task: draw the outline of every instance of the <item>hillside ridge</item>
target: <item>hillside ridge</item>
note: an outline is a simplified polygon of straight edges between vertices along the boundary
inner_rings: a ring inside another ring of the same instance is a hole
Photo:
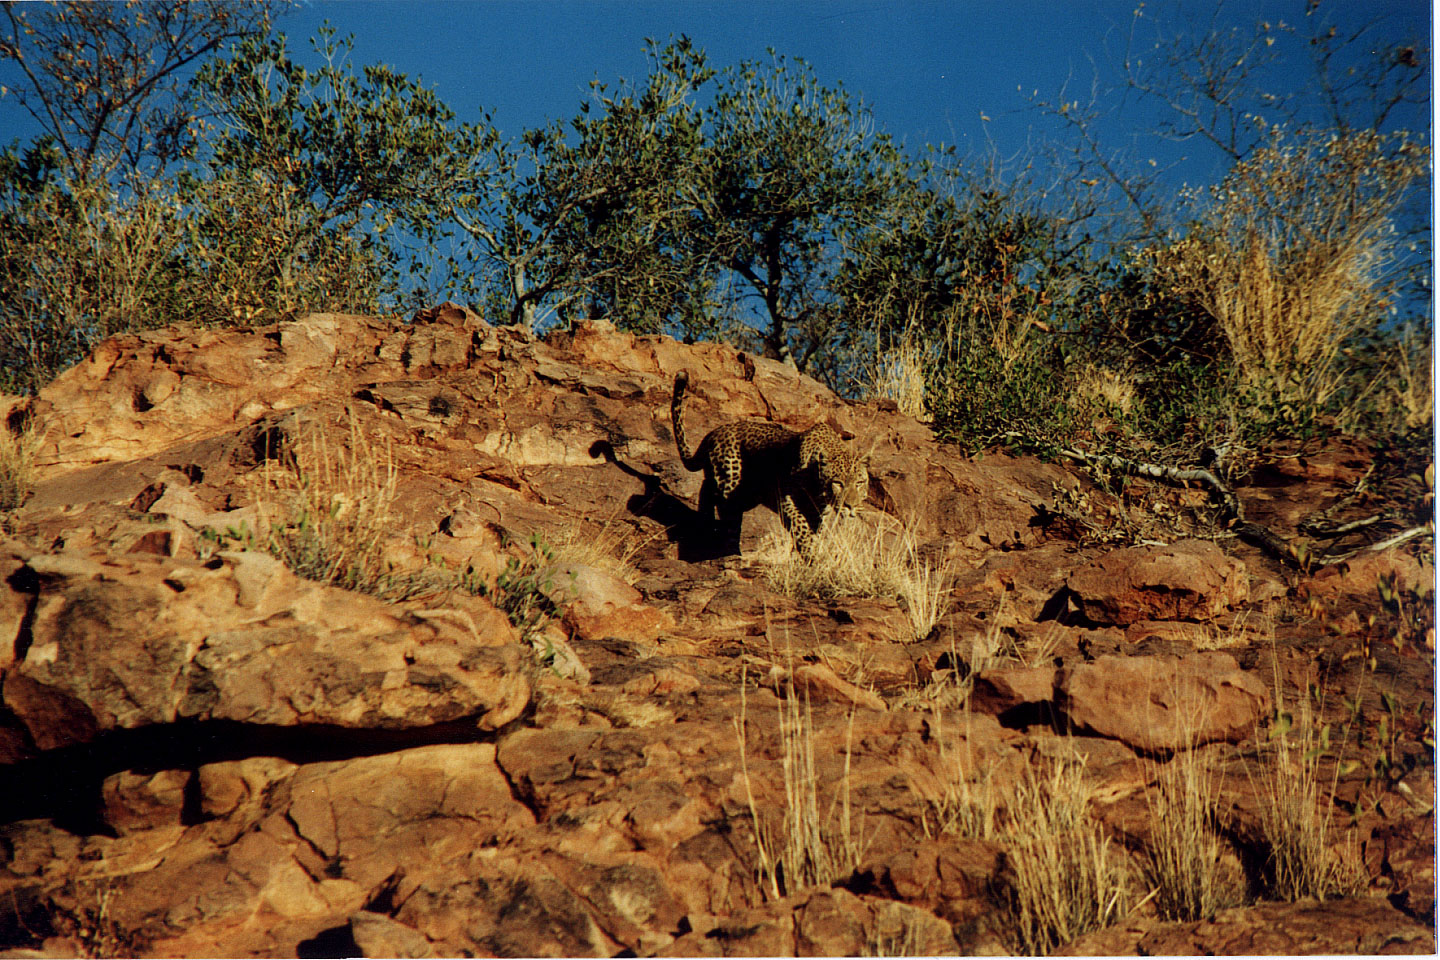
[[[1023,952],[1038,945],[1071,953],[1434,953],[1434,642],[1401,614],[1434,587],[1433,544],[1418,541],[1309,572],[1293,570],[1217,527],[1205,491],[1135,481],[1118,497],[1075,468],[997,452],[966,458],[888,400],[848,401],[788,366],[717,343],[687,344],[589,322],[540,338],[446,303],[403,322],[333,312],[251,329],[166,328],[112,337],[32,398],[0,397],[7,424],[37,431],[33,493],[7,517],[0,547],[0,768],[19,789],[0,799],[0,955],[703,955]],[[832,555],[854,542],[883,557],[863,591],[805,579],[772,510],[747,512],[736,554],[695,518],[700,478],[681,465],[670,429],[670,385],[689,371],[688,425],[697,437],[732,418],[770,419],[798,430],[823,421],[871,460],[871,492],[860,520],[828,524]],[[1025,927],[1014,912],[1024,849],[1040,841],[1037,783],[1064,781],[1127,883],[1123,910],[1085,928]],[[1161,842],[1155,796],[1185,758],[1202,758],[1223,828],[1206,869],[1232,885],[1201,921],[1164,917],[1149,857]],[[1253,475],[1236,489],[1256,517],[1285,533],[1353,491],[1377,454],[1343,439]],[[1323,787],[1310,806],[1345,881],[1285,903],[1272,873],[1264,787],[1299,770]],[[1324,729],[1326,744],[1310,768],[1275,744]],[[312,535],[340,529],[354,551],[327,568]],[[989,802],[990,829],[965,820]]]

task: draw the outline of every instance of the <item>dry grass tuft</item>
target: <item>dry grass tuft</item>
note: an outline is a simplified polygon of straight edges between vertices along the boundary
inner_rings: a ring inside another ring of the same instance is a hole
[[[1130,413],[1136,397],[1135,380],[1109,368],[1087,363],[1076,374],[1074,385],[1077,395],[1092,402],[1088,405],[1117,410],[1124,414]]]
[[[904,527],[893,533],[861,520],[844,518],[829,515],[816,535],[814,557],[806,561],[790,548],[789,537],[783,532],[772,534],[762,546],[756,559],[766,568],[766,578],[772,588],[787,596],[829,598],[850,596],[894,598],[901,603],[908,616],[912,639],[925,639],[949,610],[953,561],[934,562],[922,556],[912,528]]]
[[[843,775],[826,813],[821,813],[819,778],[816,771],[813,717],[807,697],[803,710],[793,685],[787,685],[787,694],[777,705],[782,745],[782,772],[785,801],[777,824],[762,815],[754,797],[746,747],[747,677],[741,676],[741,715],[735,720],[743,782],[755,832],[761,886],[777,899],[810,887],[825,886],[851,875],[862,858],[865,845],[853,820],[850,793],[851,736],[853,732],[854,708],[849,715]]]
[[[1088,817],[1092,789],[1084,782],[1082,761],[1056,761],[1047,776],[1030,771],[1016,786],[1008,809],[1008,835],[1016,839],[1006,854],[1006,905],[1021,952],[1040,956],[1084,934],[1114,924],[1129,908],[1130,878],[1122,858],[1112,852],[1102,826]]]
[[[899,346],[879,356],[871,375],[870,390],[873,396],[893,400],[901,413],[923,422],[931,419],[927,413],[925,399],[925,369],[930,360],[926,352],[915,340],[907,338]]]
[[[1395,344],[1392,362],[1385,378],[1385,389],[1381,399],[1382,408],[1387,407],[1396,413],[1395,419],[1411,429],[1425,427],[1434,421],[1434,396],[1432,346],[1429,338],[1417,333],[1413,326],[1406,326]]]
[[[596,525],[582,525],[567,528],[554,544],[553,551],[556,563],[560,565],[579,564],[602,570],[632,585],[639,577],[639,573],[630,561],[655,534],[642,538],[636,536],[634,529],[622,521],[611,519]]]
[[[1341,764],[1336,763],[1326,792],[1320,765],[1330,746],[1330,725],[1317,726],[1307,700],[1302,700],[1296,717],[1285,711],[1277,678],[1275,691],[1277,719],[1271,733],[1275,748],[1271,764],[1257,777],[1252,769],[1250,775],[1260,797],[1260,826],[1267,849],[1266,880],[1269,896],[1291,902],[1310,897],[1320,900],[1357,895],[1366,886],[1366,877],[1360,865],[1353,832],[1343,840],[1337,838],[1331,813]]]
[[[589,691],[582,704],[609,719],[618,728],[643,728],[663,725],[675,721],[674,713],[661,705],[624,691],[612,691],[602,687],[595,687]]]
[[[33,489],[36,456],[40,445],[40,432],[28,421],[18,432],[0,426],[0,511],[14,510],[23,504]]]
[[[398,478],[389,444],[377,445],[365,434],[351,412],[345,442],[336,444],[318,424],[303,428],[295,442],[282,454],[281,463],[267,461],[256,503],[260,529],[252,539],[301,577],[395,601],[437,587],[436,576],[397,573],[386,560],[384,542],[395,525],[391,512],[396,500]]]
[[[1191,921],[1209,918],[1221,909],[1243,903],[1245,895],[1244,877],[1238,863],[1224,863],[1227,845],[1220,835],[1226,825],[1220,804],[1220,781],[1214,763],[1214,753],[1190,747],[1154,770],[1154,786],[1147,788],[1146,797],[1151,817],[1151,831],[1145,874],[1156,894],[1157,909],[1164,919]]]
[[[946,735],[943,708],[937,703],[932,709],[931,721],[939,751],[942,780],[941,795],[929,802],[940,833],[973,839],[990,840],[999,838],[1000,817],[1004,809],[1004,799],[996,781],[996,767],[991,763],[982,768],[976,763],[968,730],[962,736]],[[967,705],[964,715],[967,725],[972,715]],[[929,835],[928,823],[922,822],[925,832]]]

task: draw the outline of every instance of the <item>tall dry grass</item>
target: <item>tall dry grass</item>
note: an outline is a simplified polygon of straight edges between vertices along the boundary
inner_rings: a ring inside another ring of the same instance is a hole
[[[896,347],[879,354],[869,372],[869,392],[874,396],[893,400],[901,413],[923,422],[930,419],[926,404],[926,369],[933,359],[930,353],[923,345],[919,337],[907,334]]]
[[[1041,956],[1084,934],[1116,923],[1130,907],[1130,873],[1122,855],[1112,847],[1102,825],[1089,817],[1093,790],[1084,780],[1083,763],[1078,760],[1055,760],[1048,773],[1037,773],[1032,767],[1016,785],[1009,801],[1008,832],[1013,839],[1006,852],[1005,905],[1020,952]]]
[[[1308,700],[1303,698],[1293,714],[1285,710],[1277,678],[1276,687],[1277,721],[1272,730],[1273,751],[1269,764],[1256,773],[1252,768],[1249,772],[1260,799],[1260,828],[1267,851],[1265,874],[1268,895],[1291,902],[1311,897],[1320,900],[1356,895],[1366,884],[1353,831],[1342,836],[1335,823],[1334,804],[1341,764],[1335,762],[1330,778],[1325,778],[1322,766],[1331,746],[1329,725],[1317,724]]]
[[[1154,782],[1145,789],[1151,827],[1145,865],[1146,878],[1156,893],[1156,908],[1164,919],[1191,921],[1209,918],[1220,909],[1241,904],[1245,898],[1245,879],[1238,861],[1226,859],[1229,848],[1222,834],[1228,823],[1226,810],[1221,803],[1221,779],[1212,752],[1197,748],[1193,742],[1164,764],[1150,764]]]
[[[808,696],[803,707],[792,683],[787,685],[786,694],[776,705],[782,744],[781,764],[784,801],[777,818],[763,813],[755,798],[748,759],[746,723],[748,708],[745,676],[741,677],[741,714],[735,721],[743,783],[755,833],[761,887],[776,899],[810,887],[825,886],[852,874],[864,854],[865,844],[851,804],[850,777],[854,708],[850,711],[842,776],[830,803],[823,805],[816,761],[815,730]]]
[[[943,705],[937,701],[931,708],[931,722],[939,753],[941,780],[940,794],[929,802],[939,833],[974,839],[989,840],[1000,838],[1001,818],[1008,802],[997,778],[997,769],[993,763],[979,764],[972,745],[971,728],[972,713],[967,700],[963,715],[964,730],[947,733]],[[921,820],[926,836],[930,832],[928,821]]]
[[[1431,340],[1415,329],[1414,325],[1407,325],[1401,332],[1393,347],[1380,403],[1396,412],[1394,419],[1409,428],[1420,428],[1431,424],[1434,418],[1435,398],[1433,375],[1433,346]]]
[[[29,420],[17,431],[0,424],[0,511],[14,510],[23,504],[33,489],[36,461],[40,443],[40,432]]]

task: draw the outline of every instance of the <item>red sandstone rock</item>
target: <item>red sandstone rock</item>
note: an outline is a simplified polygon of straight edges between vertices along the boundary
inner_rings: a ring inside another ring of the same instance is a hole
[[[1148,752],[1177,750],[1217,741],[1237,742],[1250,734],[1260,719],[1268,715],[1270,704],[1269,690],[1253,675],[1239,669],[1231,655],[1215,652],[1180,657],[1103,657],[1093,663],[1081,663],[1063,669],[1059,682],[1060,702],[1066,717],[1080,729],[1111,737]]]
[[[1002,952],[1015,949],[998,896],[1011,835],[979,841],[940,831],[938,813],[961,776],[1009,795],[1026,769],[1081,754],[1094,810],[1138,869],[1148,835],[1147,757],[1206,739],[1221,759],[1265,717],[1277,682],[1291,710],[1323,662],[1331,712],[1376,676],[1403,709],[1387,721],[1417,797],[1428,784],[1421,717],[1433,715],[1433,669],[1404,644],[1372,642],[1369,662],[1355,655],[1380,570],[1364,563],[1303,580],[1299,589],[1324,601],[1323,626],[1284,594],[1292,574],[1235,540],[1226,545],[1270,588],[1246,602],[1244,567],[1207,543],[1101,551],[1032,523],[1066,468],[998,454],[964,458],[885,402],[847,403],[792,369],[718,344],[686,345],[587,324],[543,340],[443,305],[406,324],[328,314],[258,330],[158,331],[112,339],[32,401],[0,399],[0,411],[26,406],[46,433],[36,492],[8,521],[0,561],[0,769],[23,787],[0,793],[0,945],[66,956],[94,950],[100,915],[109,950],[148,955],[694,955]],[[770,589],[749,551],[777,520],[763,508],[748,514],[740,556],[693,562],[696,475],[680,469],[669,428],[669,389],[679,368],[692,371],[691,430],[754,416],[801,428],[823,420],[858,446],[875,442],[868,523],[909,522],[926,556],[953,562],[952,607],[930,639],[911,643],[906,612],[894,596],[791,600]],[[282,441],[354,418],[372,450],[391,449],[400,491],[385,552],[404,571],[437,559],[492,584],[512,544],[537,534],[552,544],[604,522],[637,572],[632,586],[582,569],[558,619],[533,635],[566,656],[539,659],[490,600],[455,590],[396,605],[299,580],[259,553],[215,555],[202,529],[257,523],[251,492]],[[1138,919],[1093,936],[1111,952],[1433,950],[1434,820],[1411,798],[1372,782],[1377,798],[1358,834],[1371,884],[1391,900],[1258,906],[1190,926]],[[758,877],[761,842],[778,851],[794,783],[793,736],[776,693],[792,687],[807,700],[818,824],[829,850],[856,849],[852,876],[776,899]],[[1285,479],[1283,511],[1267,489],[1237,491],[1282,525],[1335,500],[1350,473],[1314,471]],[[1249,781],[1232,775],[1223,785],[1241,839],[1254,833],[1257,798]],[[1213,632],[1231,655],[1156,656],[1210,643]],[[1376,730],[1384,705],[1361,697],[1358,726]],[[1393,568],[1424,585],[1411,545]],[[941,661],[979,668],[972,693]],[[1349,804],[1363,786],[1352,773],[1340,792]],[[1092,624],[1072,623],[1071,598]],[[842,837],[843,796],[853,817]]]
[[[1070,574],[1066,583],[1084,615],[1093,622],[1123,626],[1141,620],[1208,620],[1248,599],[1248,581],[1243,563],[1225,555],[1214,544],[1202,541],[1182,541],[1166,546],[1137,546],[1112,551]]]

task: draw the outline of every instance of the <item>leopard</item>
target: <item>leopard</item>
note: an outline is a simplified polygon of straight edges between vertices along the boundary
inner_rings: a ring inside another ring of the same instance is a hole
[[[710,524],[717,518],[736,529],[746,510],[762,501],[774,505],[802,558],[814,558],[814,538],[828,506],[839,516],[854,516],[869,492],[869,453],[860,456],[849,450],[834,429],[822,422],[800,433],[770,421],[733,421],[713,429],[692,453],[684,425],[684,401],[689,382],[688,372],[681,370],[675,379],[671,408],[673,432],[680,458],[687,470],[704,472],[699,508],[701,519]]]

